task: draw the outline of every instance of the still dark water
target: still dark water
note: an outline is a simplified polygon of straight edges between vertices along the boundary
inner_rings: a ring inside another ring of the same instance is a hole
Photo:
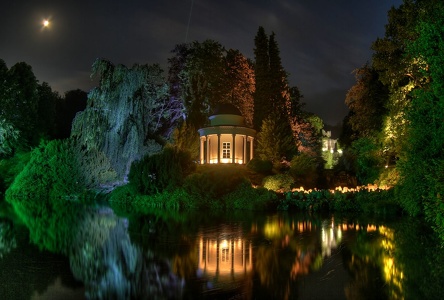
[[[114,299],[136,298],[223,299],[444,299],[444,253],[427,229],[419,220],[407,218],[384,220],[348,216],[287,213],[232,212],[224,214],[163,212],[135,216],[116,214],[109,208],[96,208],[87,213],[88,217],[79,219],[81,226],[73,224],[76,231],[74,245],[67,255],[57,255],[30,244],[28,229],[4,218],[0,219],[0,299],[78,299],[91,298]]]

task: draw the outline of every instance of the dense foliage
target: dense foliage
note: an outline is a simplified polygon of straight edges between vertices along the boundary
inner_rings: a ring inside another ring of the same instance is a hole
[[[173,147],[165,147],[162,152],[155,154],[146,156],[139,161],[133,162],[129,175],[130,184],[134,186],[140,193],[148,195],[159,193],[180,187],[183,183],[184,178],[190,174],[195,168],[195,163],[191,160],[191,156],[189,152]]]
[[[170,86],[170,93],[171,97],[180,101],[184,107],[183,113],[187,123],[195,128],[202,128],[208,121],[208,117],[216,108],[219,103],[230,103],[237,107],[245,118],[247,125],[251,125],[253,116],[253,94],[255,90],[255,83],[252,63],[238,51],[231,49],[227,50],[218,42],[211,40],[206,40],[202,42],[195,42],[188,44],[177,45],[173,51],[174,56],[169,59],[169,74],[168,79]]]
[[[444,3],[437,1],[425,1],[426,13],[420,13],[415,32],[419,35],[417,39],[408,45],[407,52],[414,60],[412,76],[417,85],[411,94],[412,99],[409,108],[406,112],[406,117],[409,121],[406,130],[408,142],[403,146],[400,162],[400,185],[399,190],[403,205],[410,214],[415,215],[424,211],[427,220],[431,223],[444,241],[444,201],[442,197],[444,193],[444,156],[443,152],[444,144],[444,53]]]
[[[444,241],[444,210],[442,176],[444,158],[442,152],[444,144],[444,100],[443,83],[444,77],[443,32],[444,7],[441,1],[433,0],[405,0],[402,5],[389,11],[385,37],[376,40],[372,47],[374,51],[372,65],[366,65],[356,71],[357,83],[350,90],[345,101],[351,110],[345,125],[348,137],[343,135],[342,141],[350,147],[345,151],[352,156],[343,156],[342,165],[352,162],[353,166],[349,168],[354,170],[362,183],[373,182],[395,186],[397,200],[408,213],[414,216],[422,215],[436,230]]]
[[[4,61],[0,59],[0,159],[9,157],[17,151],[29,151],[30,148],[37,146],[42,138],[53,138],[55,134],[55,129],[57,125],[55,119],[56,113],[56,106],[60,98],[58,94],[52,91],[51,87],[46,83],[39,84],[32,70],[31,66],[23,62],[17,63],[8,69]]]
[[[111,62],[98,59],[93,66],[93,76],[99,77],[100,85],[89,93],[87,107],[84,111],[78,114],[74,120],[71,135],[84,147],[89,150],[96,150],[104,153],[109,160],[112,167],[117,173],[119,179],[122,179],[128,174],[131,162],[148,154],[159,152],[165,139],[173,129],[172,125],[181,116],[181,109],[176,106],[176,102],[168,96],[168,86],[162,75],[162,71],[158,65],[138,65],[128,68],[122,65],[114,66]]]
[[[246,176],[245,169],[240,166],[199,166],[195,172],[186,177],[182,185],[172,189],[168,189],[158,193],[153,193],[149,195],[142,195],[132,183],[115,189],[110,196],[109,200],[112,206],[120,210],[144,213],[150,212],[154,209],[183,210],[230,210],[234,209],[257,210],[262,210],[271,207],[276,198],[276,194],[264,188],[253,188],[251,184]]]
[[[31,240],[36,243],[43,245],[50,250],[59,251],[67,246],[64,241],[60,240],[69,237],[63,237],[62,231],[59,236],[51,235],[50,232],[55,232],[57,226],[69,226],[67,222],[73,218],[76,214],[74,210],[65,210],[66,202],[80,200],[85,194],[85,185],[72,145],[66,141],[53,141],[45,145],[35,148],[31,154],[31,158],[29,162],[23,170],[16,178],[6,193],[5,199],[13,206],[15,211],[30,230]],[[52,214],[57,214],[60,218],[52,218]]]

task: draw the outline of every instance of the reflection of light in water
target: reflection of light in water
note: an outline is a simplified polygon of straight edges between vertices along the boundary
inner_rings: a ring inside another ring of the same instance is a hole
[[[333,249],[336,249],[339,243],[341,242],[342,238],[342,232],[340,226],[335,227],[334,225],[333,218],[330,225],[325,223],[322,225],[321,232],[321,237],[322,255],[325,256],[330,256]]]
[[[402,270],[396,264],[393,254],[395,249],[394,238],[394,230],[391,229],[384,226],[380,226],[379,231],[384,237],[381,242],[381,245],[384,250],[382,257],[384,276],[385,281],[394,285],[395,289],[391,291],[391,295],[390,296],[394,299],[402,299],[402,283],[404,278]]]
[[[385,251],[380,252],[380,256],[371,258],[379,260],[383,273],[385,282],[392,286],[390,290],[390,299],[403,299],[403,282],[404,276],[402,271],[399,266],[396,265],[396,261],[394,257],[395,246],[394,239],[394,230],[393,230],[382,225],[378,226],[369,223],[367,226],[361,226],[358,224],[344,224],[336,225],[338,232],[338,237],[342,235],[342,231],[357,231],[362,230],[368,232],[379,232],[382,237],[380,240],[380,247]],[[324,239],[328,239],[327,235],[323,233],[322,237],[323,245],[324,247]],[[367,255],[366,259],[370,259]]]
[[[201,236],[199,243],[199,261],[198,266],[207,276],[220,276],[229,275],[233,276],[242,277],[252,270],[252,243],[245,240],[240,237],[224,238],[219,238],[205,237]]]

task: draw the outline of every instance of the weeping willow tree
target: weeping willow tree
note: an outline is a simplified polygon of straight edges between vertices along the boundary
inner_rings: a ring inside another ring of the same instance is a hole
[[[71,136],[77,140],[83,147],[89,150],[95,149],[104,153],[108,158],[113,168],[121,180],[128,173],[132,162],[146,155],[160,151],[164,143],[164,138],[171,134],[174,125],[181,116],[183,111],[182,104],[174,98],[169,96],[169,88],[162,74],[162,69],[157,65],[135,65],[131,68],[121,65],[116,66],[107,60],[97,59],[93,65],[91,78],[99,78],[99,85],[88,94],[87,108],[77,115],[73,123]]]

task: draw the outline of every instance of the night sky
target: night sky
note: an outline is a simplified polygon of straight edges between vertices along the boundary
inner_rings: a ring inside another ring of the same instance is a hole
[[[51,87],[62,94],[66,91],[79,88],[88,91],[97,84],[90,80],[91,66],[97,57],[108,59],[115,64],[121,63],[126,65],[159,63],[167,73],[167,59],[176,44],[211,39],[218,41],[227,48],[239,49],[245,56],[253,59],[254,38],[259,26],[263,26],[269,35],[274,30],[280,50],[283,66],[289,74],[290,85],[297,85],[304,96],[305,109],[316,113],[328,124],[334,125],[341,122],[347,111],[344,101],[346,92],[355,83],[352,71],[371,60],[371,43],[384,35],[384,26],[387,22],[387,12],[391,6],[399,6],[403,0],[244,0],[148,0],[142,1],[124,0],[30,1],[2,1],[0,23],[0,58],[4,60],[9,68],[15,63],[23,61],[31,65],[39,82],[48,82]],[[44,18],[49,18],[50,26],[43,29]]]

